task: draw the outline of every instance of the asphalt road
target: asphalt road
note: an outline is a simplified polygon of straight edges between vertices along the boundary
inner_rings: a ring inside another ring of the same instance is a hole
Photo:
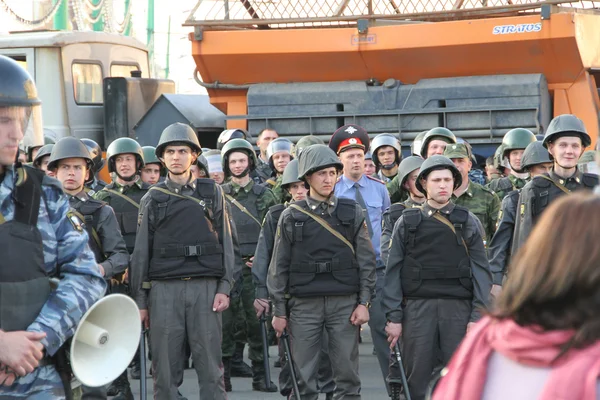
[[[384,386],[383,380],[376,357],[372,354],[373,350],[369,329],[366,324],[362,333],[363,343],[359,345],[359,358],[360,374],[362,385],[362,398],[370,400],[385,400],[389,399]],[[228,393],[228,398],[234,400],[267,400],[284,399],[279,393],[263,393],[252,390],[251,382],[251,378],[232,378],[233,392]],[[197,376],[195,370],[186,370],[184,376],[184,380],[183,384],[180,388],[181,393],[190,400],[194,400],[199,399]],[[276,359],[277,349],[274,345],[270,351],[272,381],[278,384],[278,376],[280,369],[272,367]],[[138,380],[130,380],[132,385],[132,390],[136,399],[139,399],[140,388]],[[150,376],[147,380],[148,399],[152,399],[152,380]],[[246,353],[245,355],[245,361],[250,364]],[[321,398],[326,398],[323,394]]]

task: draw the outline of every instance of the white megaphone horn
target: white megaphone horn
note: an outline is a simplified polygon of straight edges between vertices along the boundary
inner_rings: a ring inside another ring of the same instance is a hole
[[[70,362],[73,373],[79,382],[88,387],[97,387],[105,385],[118,378],[131,362],[137,350],[140,338],[141,328],[139,310],[135,302],[130,298],[121,294],[113,294],[104,297],[94,304],[84,315],[72,339],[70,351]]]

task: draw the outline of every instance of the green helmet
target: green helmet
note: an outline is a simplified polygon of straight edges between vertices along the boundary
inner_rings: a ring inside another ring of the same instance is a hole
[[[202,149],[195,131],[189,125],[177,122],[166,127],[162,132],[155,153],[158,158],[162,158],[165,148],[169,145],[186,145],[199,154],[202,154]]]
[[[142,148],[144,161],[145,165],[149,164],[153,164],[153,163],[162,165],[161,161],[160,161],[156,155],[156,148],[152,146],[143,146]]]
[[[116,172],[115,157],[122,154],[131,154],[135,155],[138,164],[137,168],[138,172],[144,165],[143,151],[141,147],[138,142],[131,138],[127,137],[123,137],[115,140],[108,146],[107,151],[108,168],[109,172]]]
[[[493,166],[497,169],[500,168],[505,168],[507,167],[504,162],[503,156],[504,152],[504,148],[503,144],[500,144],[496,150],[494,154],[493,160],[494,160]]]
[[[421,153],[423,141],[424,136],[426,135],[428,131],[423,131],[417,135],[411,144],[411,153],[412,155],[421,157]]]
[[[521,166],[523,170],[527,170],[532,166],[544,163],[552,162],[552,159],[549,153],[542,143],[538,141],[534,141],[527,146],[522,156],[521,162]]]
[[[574,115],[568,114],[563,114],[552,119],[546,131],[543,142],[543,144],[547,149],[548,144],[561,137],[568,136],[572,136],[579,137],[581,140],[584,148],[591,145],[591,139],[582,120]]]
[[[427,151],[429,143],[433,140],[442,140],[448,143],[456,143],[456,137],[449,129],[442,127],[437,127],[430,130],[423,136],[423,140],[421,150],[421,155],[423,158],[427,157]]]
[[[221,150],[222,162],[222,166],[226,176],[230,176],[231,172],[229,168],[229,154],[233,152],[242,152],[247,154],[249,158],[249,163],[248,168],[251,173],[256,167],[257,163],[257,159],[256,154],[253,147],[251,143],[244,139],[238,138],[236,139],[231,139],[225,144]]]
[[[382,133],[373,138],[370,148],[370,150],[372,153],[372,158],[374,163],[378,168],[381,167],[385,169],[391,169],[394,165],[398,165],[402,159],[401,147],[400,142],[396,136],[392,134],[388,133]],[[390,166],[382,166],[379,160],[377,153],[378,149],[385,146],[389,146],[394,148],[396,157],[395,158],[395,162]]]
[[[298,177],[298,160],[294,159],[289,162],[285,168],[282,177],[281,186],[284,188],[294,183],[301,182],[301,181]]]
[[[87,163],[89,169],[91,169],[93,165],[93,161],[86,145],[81,140],[74,137],[64,137],[57,142],[52,149],[48,165],[48,170],[55,170],[58,166],[58,161],[69,158],[83,158]]]
[[[42,158],[46,156],[50,156],[52,149],[54,146],[54,144],[47,144],[41,147],[33,161],[33,165],[34,167],[39,169],[41,164]]]
[[[296,157],[300,155],[301,151],[307,147],[314,144],[325,144],[323,140],[316,136],[312,135],[308,135],[299,139],[294,149],[293,148],[294,153],[292,155]]]
[[[503,157],[508,157],[508,153],[513,150],[524,150],[531,143],[537,141],[537,139],[533,133],[530,130],[522,128],[516,128],[507,132],[504,136],[502,141],[503,147]]]
[[[201,154],[202,155],[199,155],[196,161],[198,168],[199,168],[204,171],[207,178],[209,176],[209,172],[208,161],[205,156]]]
[[[306,176],[323,169],[330,167],[334,167],[339,171],[343,170],[343,165],[333,150],[324,144],[314,144],[304,149],[299,157],[298,172],[298,179],[303,180],[304,182]]]
[[[462,177],[459,171],[452,161],[448,158],[444,156],[438,155],[433,155],[425,160],[422,164],[416,183],[416,187],[421,193],[426,194],[426,190],[421,184],[421,179],[426,178],[429,173],[436,170],[447,169],[451,171],[454,178],[454,189],[458,188],[462,183]]]
[[[398,171],[399,186],[402,187],[405,182],[407,177],[415,170],[420,168],[424,161],[423,157],[417,156],[410,156],[401,161]]]

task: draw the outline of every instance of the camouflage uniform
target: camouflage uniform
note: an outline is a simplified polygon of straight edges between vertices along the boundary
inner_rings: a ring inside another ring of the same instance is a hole
[[[274,196],[277,204],[282,204],[292,199],[288,192],[283,189],[281,185],[282,181],[282,177],[281,175],[276,178],[269,178],[264,184],[264,186],[270,189]]]
[[[386,187],[388,190],[390,197],[390,201],[393,203],[397,203],[405,201],[409,198],[408,192],[404,188],[399,185],[399,178],[397,174],[392,180],[386,183]]]
[[[497,195],[489,189],[476,183],[470,182],[466,190],[459,198],[453,193],[451,200],[455,204],[465,207],[477,217],[483,226],[485,233],[484,241],[489,241],[495,232],[496,224],[500,210],[501,202]]]
[[[509,192],[523,188],[529,181],[529,178],[525,179],[519,178],[511,174],[506,177],[504,177],[491,181],[486,187],[491,190],[497,194],[501,201]]]
[[[52,178],[44,177],[42,183],[42,199],[39,209],[37,225],[43,244],[44,269],[49,276],[56,276],[60,267],[60,280],[58,286],[50,295],[37,318],[26,330],[30,331],[43,332],[47,335],[41,342],[44,346],[47,354],[53,356],[66,340],[72,336],[81,318],[90,306],[103,296],[106,285],[96,265],[93,254],[88,245],[88,236],[82,228],[75,225],[66,218],[69,207],[68,199],[63,193],[59,182]],[[0,385],[0,397],[36,399],[65,399],[62,382],[53,364],[36,368],[32,373],[18,379],[9,387]],[[0,183],[0,212],[6,221],[11,221],[14,217],[15,207],[12,195],[14,189],[15,173],[12,168],[6,168],[4,178]]]

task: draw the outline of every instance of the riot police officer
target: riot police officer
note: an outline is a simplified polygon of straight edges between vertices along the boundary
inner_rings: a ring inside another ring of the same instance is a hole
[[[62,185],[65,192],[69,197],[69,203],[72,209],[70,218],[78,217],[88,234],[88,243],[93,252],[100,271],[110,288],[110,282],[114,277],[120,278],[126,270],[129,264],[129,257],[124,240],[119,230],[117,221],[113,210],[106,203],[90,198],[83,186],[93,172],[93,161],[86,146],[81,140],[73,137],[66,137],[61,139],[54,145],[48,166]],[[92,387],[83,386],[83,399],[107,399],[106,387]]]
[[[291,204],[282,214],[278,223],[272,259],[267,280],[267,287],[273,303],[273,328],[280,334],[288,327],[292,343],[292,357],[296,367],[302,399],[313,400],[318,398],[317,377],[319,350],[322,345],[323,332],[327,331],[327,343],[336,387],[334,393],[335,398],[360,397],[361,384],[358,374],[358,336],[360,324],[368,322],[371,296],[375,288],[375,256],[362,209],[354,200],[338,198],[333,194],[335,182],[342,165],[334,151],[324,145],[313,145],[304,149],[299,156],[299,177],[311,187],[308,199]]]
[[[279,138],[279,136],[275,129],[269,128],[264,128],[258,133],[256,144],[259,148],[257,160],[257,166],[256,171],[265,181],[270,178],[274,174],[274,170],[272,165],[270,165],[269,158],[267,153],[269,144],[273,141]]]
[[[449,129],[442,127],[437,127],[428,131],[422,138],[421,151],[420,155],[425,159],[433,155],[442,155],[445,149],[447,144],[456,144],[457,142],[456,136]]]
[[[532,229],[542,213],[552,201],[561,196],[577,190],[593,190],[598,183],[598,176],[580,172],[577,168],[577,161],[592,141],[582,121],[574,115],[564,114],[554,118],[550,123],[547,129],[542,143],[548,150],[554,161],[552,170],[547,174],[538,175],[523,187],[521,193],[519,201],[517,224],[515,228],[515,239],[513,243],[513,250],[518,249],[527,239]]]
[[[385,285],[383,291],[383,306],[388,322],[386,330],[392,347],[402,335],[403,357],[412,399],[422,400],[439,355],[443,364],[447,363],[470,326],[480,318],[480,309],[487,306],[491,287],[491,275],[477,218],[465,208],[453,204],[450,200],[453,190],[461,185],[462,176],[451,160],[443,156],[435,155],[425,160],[421,166],[416,185],[419,191],[428,197],[423,207],[406,209],[394,227],[387,265]]]
[[[103,158],[102,150],[99,144],[91,139],[85,138],[80,140],[84,143],[88,150],[92,159],[93,164],[91,168],[90,176],[86,182],[86,186],[94,192],[88,192],[88,195],[92,196],[96,192],[97,192],[103,188],[108,184],[102,180],[98,176],[98,174],[105,164],[105,160]]]
[[[140,208],[140,224],[132,257],[131,276],[132,296],[139,306],[142,322],[150,328],[155,398],[177,400],[177,388],[182,379],[186,343],[189,344],[198,378],[201,398],[225,399],[220,343],[222,330],[221,312],[228,308],[234,264],[229,220],[221,188],[209,179],[193,179],[189,168],[201,151],[196,133],[188,125],[176,123],[169,126],[162,132],[155,154],[163,163],[168,172],[166,179],[152,186],[142,200]]]
[[[159,182],[161,178],[162,165],[155,153],[156,148],[153,146],[143,146],[142,149],[143,153],[144,165],[140,171],[140,177],[143,182],[149,185],[153,185]]]
[[[270,189],[256,184],[250,177],[250,173],[256,168],[256,156],[250,143],[242,139],[233,139],[226,143],[222,150],[222,162],[226,177],[230,177],[230,181],[222,186],[227,201],[230,205],[233,218],[235,222],[240,251],[243,263],[242,274],[241,310],[244,314],[247,339],[249,346],[249,357],[252,363],[253,390],[268,392],[273,392],[277,391],[276,385],[265,381],[264,359],[260,329],[253,307],[255,291],[252,279],[251,269],[255,251],[263,220],[269,208],[276,204],[276,199]],[[240,303],[233,303],[231,310],[225,314],[223,346],[224,368],[230,368],[230,358],[233,354],[233,342],[234,332],[229,327]]]
[[[378,171],[376,176],[385,183],[389,182],[397,175],[399,165],[402,159],[401,148],[400,142],[397,137],[389,133],[382,133],[373,138],[370,148],[372,153],[373,161]]]
[[[419,191],[416,187],[416,179],[420,171],[420,168],[424,160],[419,156],[409,156],[400,163],[398,175],[398,182],[409,194],[409,198],[405,201],[392,204],[383,214],[382,219],[382,228],[380,249],[382,262],[387,264],[388,253],[394,225],[406,208],[412,208],[420,206],[425,202],[424,194]]]
[[[282,175],[286,166],[293,158],[292,154],[293,144],[292,142],[285,138],[278,138],[271,141],[267,147],[266,155],[268,160],[268,163],[274,175],[265,181],[265,185],[272,191],[275,196],[277,203],[281,203],[287,201],[289,198],[285,195],[286,193],[281,186]]]
[[[488,184],[489,188],[496,193],[501,201],[505,195],[514,190],[521,189],[529,180],[529,175],[523,171],[521,160],[524,151],[530,143],[537,141],[535,135],[529,130],[522,128],[516,128],[507,132],[504,136],[502,142],[502,159],[511,168],[508,176],[493,181]]]
[[[493,278],[493,283],[492,294],[495,296],[499,295],[511,253],[511,247],[513,240],[517,210],[518,201],[521,190],[519,189],[508,193],[502,201],[500,213],[498,219],[497,229],[489,245],[490,267]],[[535,141],[528,145],[522,155],[521,162],[521,167],[523,171],[528,172],[531,178],[551,171],[553,162],[547,150],[540,141]]]
[[[3,245],[0,260],[0,296],[2,300],[0,325],[0,397],[15,399],[44,398],[65,399],[63,381],[54,364],[54,357],[68,338],[72,336],[83,315],[104,293],[106,286],[87,243],[87,236],[81,226],[67,217],[69,209],[67,196],[62,192],[59,182],[40,171],[14,162],[18,159],[19,145],[28,131],[34,135],[29,140],[34,145],[42,143],[41,121],[35,119],[42,113],[34,109],[41,104],[32,78],[20,65],[8,57],[0,56],[0,169],[0,241]],[[53,277],[58,278],[57,285],[53,290],[48,280]]]

